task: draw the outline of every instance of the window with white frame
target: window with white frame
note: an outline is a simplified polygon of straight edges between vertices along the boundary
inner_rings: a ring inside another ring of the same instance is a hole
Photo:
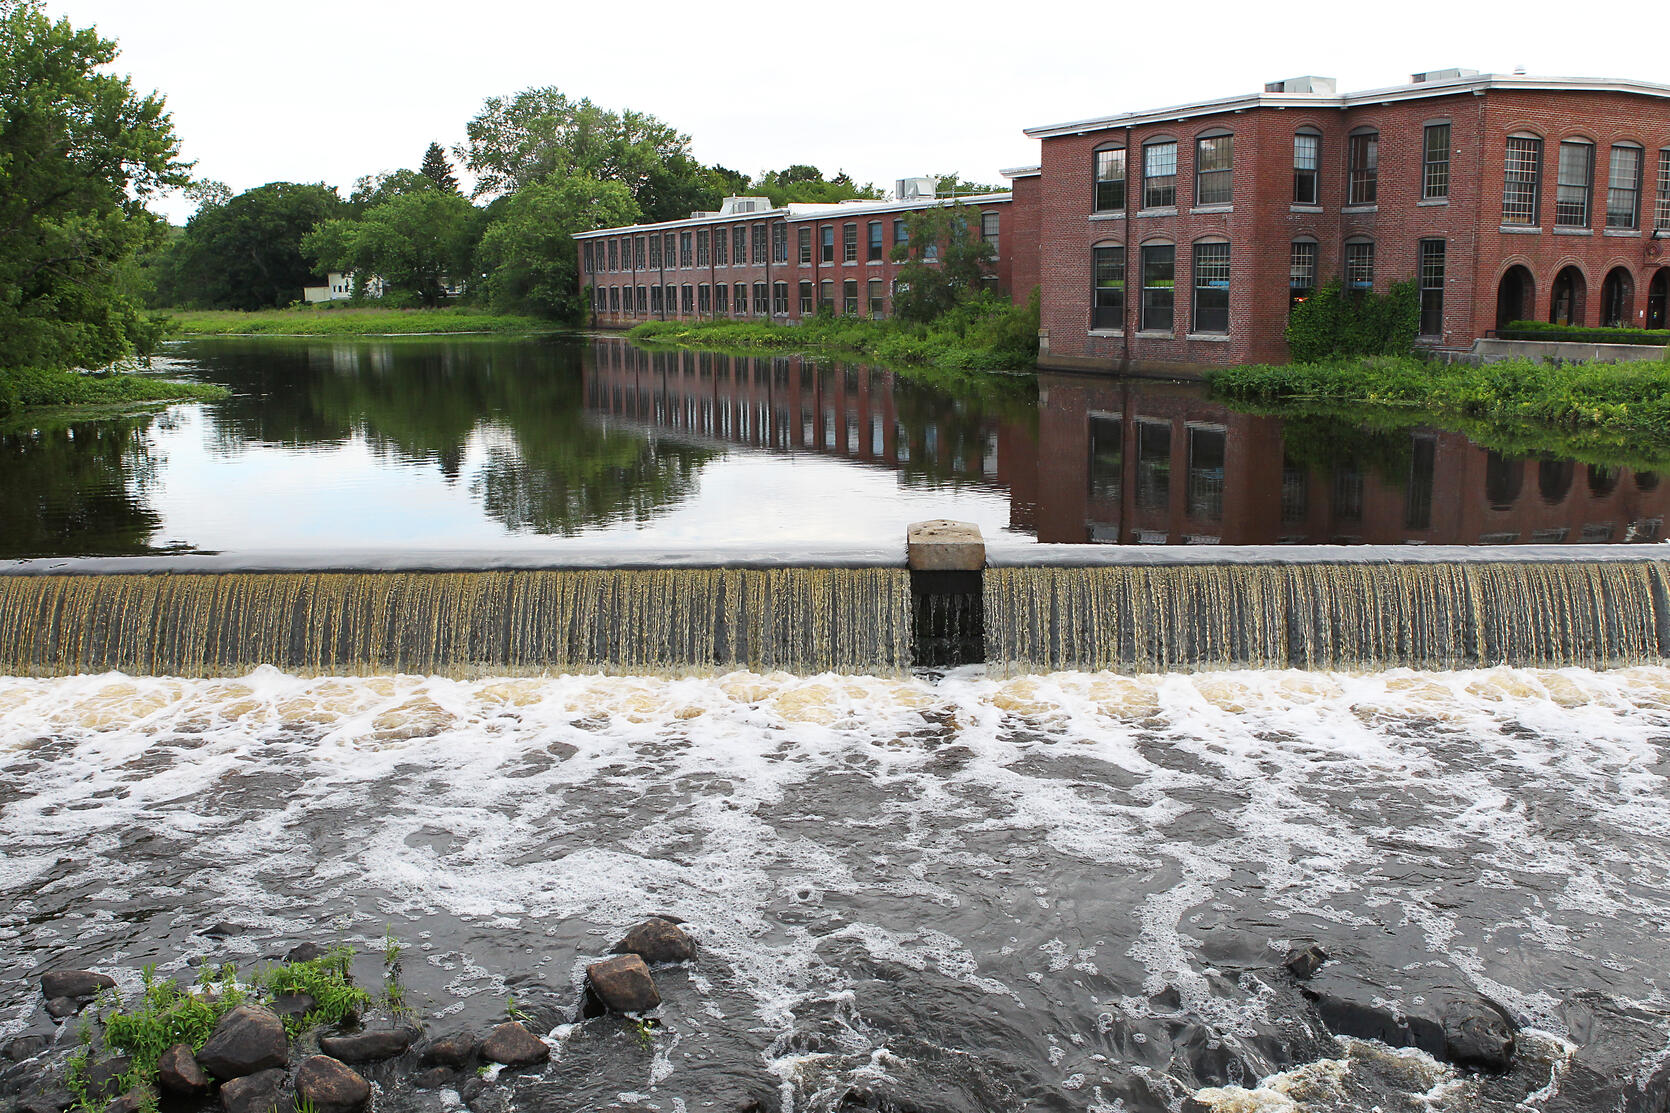
[[[1093,248],[1093,295],[1091,328],[1099,330],[1120,330],[1124,325],[1125,284],[1125,248],[1119,245],[1100,245]]]
[[[1232,164],[1233,160],[1233,136],[1228,134],[1202,136],[1195,141],[1195,205],[1211,205],[1230,204],[1233,199]]]
[[[1141,247],[1142,295],[1140,327],[1143,331],[1157,331],[1172,332],[1174,325],[1175,286],[1175,246],[1170,244],[1151,244]]]
[[[1318,243],[1310,240],[1296,240],[1290,244],[1289,304],[1291,308],[1309,298],[1316,288],[1318,259]]]
[[[1176,206],[1177,143],[1174,139],[1147,143],[1143,148],[1144,190],[1143,204],[1145,208],[1162,208]]]
[[[1196,333],[1227,333],[1229,328],[1230,245],[1226,242],[1195,243],[1193,250],[1193,285],[1194,293],[1191,330]]]
[[[1505,226],[1532,226],[1537,224],[1542,144],[1542,139],[1532,135],[1511,135],[1506,141],[1504,164],[1504,189],[1501,220]]]
[[[1348,165],[1347,197],[1345,202],[1349,205],[1365,205],[1377,203],[1378,166],[1378,131],[1366,130],[1349,135],[1347,142]]]
[[[1346,289],[1353,292],[1365,292],[1373,289],[1374,282],[1374,269],[1375,247],[1373,241],[1353,241],[1345,244],[1345,255],[1344,276]]]
[[[1638,227],[1642,148],[1629,144],[1619,144],[1611,148],[1607,202],[1606,227],[1614,229],[1634,229]]]
[[[1122,148],[1097,150],[1093,157],[1094,188],[1093,212],[1116,212],[1124,209],[1126,201],[1126,151]]]
[[[1560,143],[1555,208],[1555,227],[1587,228],[1590,224],[1594,147],[1592,143],[1578,140],[1568,140]]]
[[[1321,134],[1310,131],[1301,131],[1294,135],[1293,171],[1294,175],[1292,200],[1294,204],[1315,205],[1320,203],[1319,184],[1319,171]]]
[[[1447,122],[1437,122],[1426,125],[1423,130],[1423,155],[1422,200],[1431,200],[1447,198],[1449,194],[1451,141],[1451,125]]]

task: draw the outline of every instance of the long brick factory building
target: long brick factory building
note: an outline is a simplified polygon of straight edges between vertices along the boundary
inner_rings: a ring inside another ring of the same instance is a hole
[[[598,326],[625,327],[646,319],[725,316],[796,322],[819,311],[877,317],[891,314],[893,254],[909,210],[955,202],[971,206],[970,234],[988,237],[997,251],[993,282],[1018,302],[1041,289],[1040,366],[1113,371],[1146,366],[1183,368],[1287,359],[1283,332],[1292,305],[1331,278],[1351,289],[1384,292],[1392,283],[1413,280],[1421,298],[1419,345],[1457,352],[1513,320],[1665,329],[1670,298],[1670,86],[1621,79],[1539,78],[1448,70],[1417,74],[1405,85],[1340,95],[1330,78],[1304,77],[1270,83],[1261,93],[1029,128],[1040,144],[1039,165],[1005,171],[1009,192],[935,199],[931,179],[906,179],[890,200],[772,208],[765,198],[729,198],[720,213],[579,235],[581,276]]]

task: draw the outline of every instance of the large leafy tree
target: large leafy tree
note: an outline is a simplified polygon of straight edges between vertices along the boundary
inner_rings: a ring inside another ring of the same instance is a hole
[[[894,248],[893,259],[905,263],[896,271],[893,303],[896,316],[907,321],[925,322],[934,320],[961,303],[977,295],[996,255],[992,245],[979,236],[980,211],[968,205],[953,204],[920,209],[903,217],[909,241]]]
[[[634,224],[642,217],[639,208],[623,184],[575,177],[532,184],[497,204],[494,218],[483,234],[477,258],[488,275],[488,296],[495,308],[562,319],[577,319],[581,309],[577,276],[577,253],[574,232]]]
[[[690,155],[690,137],[651,115],[629,109],[617,113],[597,106],[588,99],[571,100],[554,86],[525,90],[507,98],[492,97],[466,126],[467,141],[457,152],[477,181],[476,196],[509,194],[549,179],[586,178],[623,184],[647,220],[671,219],[716,206],[726,180]]]
[[[180,303],[195,306],[249,310],[284,306],[299,300],[317,273],[310,258],[302,254],[301,241],[316,225],[340,215],[344,206],[334,189],[324,185],[281,182],[259,186],[218,205],[206,205],[193,216],[173,250],[168,265]]]
[[[873,185],[858,185],[843,171],[828,181],[817,167],[805,164],[793,164],[781,170],[766,172],[750,187],[752,192],[761,193],[771,198],[775,208],[791,203],[830,203],[851,199],[881,199],[882,193]]]
[[[358,220],[334,220],[323,223],[302,239],[302,249],[323,270],[339,270],[378,275],[396,289],[412,292],[424,305],[437,305],[444,295],[442,278],[458,279],[468,272],[473,206],[460,195],[432,187],[397,195],[365,211]]]
[[[141,315],[136,254],[161,236],[161,224],[144,207],[157,192],[184,186],[189,180],[162,97],[136,94],[127,79],[98,71],[116,58],[117,46],[91,28],[75,29],[67,20],[51,21],[33,0],[0,0],[0,371],[24,367],[98,367],[145,348],[155,339],[156,328]]]

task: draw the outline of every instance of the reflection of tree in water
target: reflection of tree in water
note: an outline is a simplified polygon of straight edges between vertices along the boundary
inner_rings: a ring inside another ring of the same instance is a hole
[[[902,482],[935,484],[982,478],[981,463],[988,449],[987,439],[1004,423],[1024,423],[1035,431],[1037,422],[1036,380],[1030,377],[988,375],[972,381],[948,380],[944,384],[927,382],[896,374],[892,390],[895,412],[909,439],[910,459],[899,464]]]
[[[220,446],[233,453],[251,441],[300,447],[341,445],[358,434],[381,456],[410,464],[433,464],[450,480],[458,479],[472,436],[487,443],[488,462],[470,486],[488,515],[514,530],[568,535],[594,525],[623,520],[643,521],[689,495],[700,467],[718,452],[653,441],[640,432],[596,426],[584,417],[579,348],[572,343],[453,338],[439,341],[259,343],[195,351],[238,396],[219,406]]]
[[[146,552],[162,519],[144,497],[156,474],[157,461],[151,454],[146,434],[156,414],[103,420],[38,422],[28,429],[0,434],[0,523],[0,557],[91,554],[120,555]]]

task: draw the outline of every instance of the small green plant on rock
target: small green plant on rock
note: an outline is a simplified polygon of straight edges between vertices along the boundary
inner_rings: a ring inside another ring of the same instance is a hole
[[[630,1018],[629,1022],[635,1034],[641,1048],[647,1050],[652,1047],[657,1024],[653,1019],[639,1017]]]

